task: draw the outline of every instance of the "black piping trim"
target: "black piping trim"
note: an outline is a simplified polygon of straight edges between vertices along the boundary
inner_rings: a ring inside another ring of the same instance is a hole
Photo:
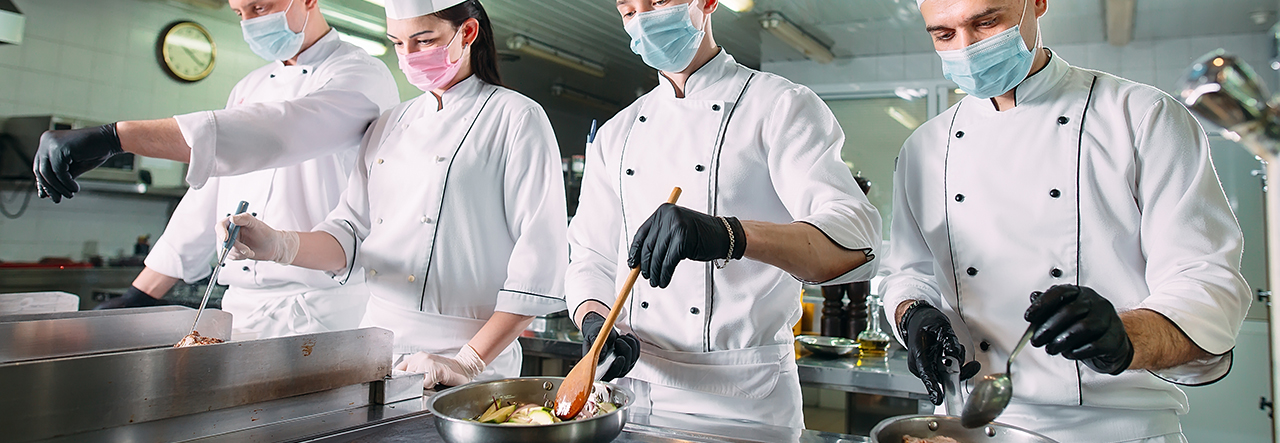
[[[793,223],[800,223],[811,226],[820,232],[830,241],[842,250],[849,251],[861,251],[866,255],[867,261],[862,264],[849,269],[842,272],[838,275],[832,278],[822,282],[813,282],[799,278],[793,274],[792,277],[803,283],[813,285],[824,285],[829,282],[839,278],[875,260],[876,256],[873,253],[874,249],[870,248],[854,249],[846,247],[835,240],[821,228],[807,221],[800,220]]]
[[[432,243],[431,249],[428,251],[427,260],[420,300],[420,311],[424,310],[427,285],[425,283],[429,277],[431,268],[431,261],[434,256],[434,251],[439,242],[438,231],[441,224],[440,215],[443,212],[444,200],[449,182],[449,174],[451,173],[452,167],[462,146],[466,141],[478,118],[483,112],[494,95],[496,95],[497,90],[496,88],[490,92],[482,104],[480,108],[472,118],[472,122],[468,127],[462,139],[456,147],[450,158],[444,177],[444,185],[441,190],[435,226],[433,230]]]
[[[1214,357],[1220,357],[1227,356],[1229,360],[1228,372],[1213,380],[1201,383],[1195,384],[1180,383],[1161,376],[1154,371],[1148,370],[1151,374],[1167,382],[1179,385],[1192,387],[1209,385],[1218,381],[1225,377],[1230,371],[1234,364],[1234,346],[1225,352],[1220,354],[1215,354],[1206,350],[1192,339],[1190,335],[1186,333],[1180,325],[1161,312],[1148,308],[1137,308],[1152,312],[1159,315],[1171,324],[1198,349]]]
[[[579,310],[582,306],[584,304],[590,301],[594,301],[603,305],[607,307],[611,307],[610,304],[598,299],[586,299],[581,302],[571,311],[569,313],[571,321],[576,314],[577,310]]]
[[[1228,360],[1228,370],[1221,376],[1212,380],[1200,383],[1182,383],[1168,379],[1153,371],[1147,370],[1147,372],[1164,381],[1177,385],[1193,387],[1197,387],[1209,385],[1217,382],[1226,377],[1234,366],[1234,347],[1223,354],[1219,355],[1221,357],[1226,357]]]
[[[1091,81],[1084,108],[1081,114],[1077,147],[1076,192],[1076,214],[1077,218],[1076,255],[1076,285],[1080,286],[1082,273],[1081,260],[1081,232],[1082,228],[1081,217],[1081,179],[1083,139],[1086,120],[1097,80],[1096,74]],[[1078,403],[1083,406],[1083,383],[1079,361],[1075,366],[1077,374],[1077,381]]]
[[[358,249],[360,242],[356,234],[356,230],[353,224],[348,220],[340,220],[347,225],[351,232],[353,243],[352,259],[348,264],[347,275],[338,283],[341,285],[345,285],[354,271],[354,267],[357,260]]]
[[[739,94],[719,131],[713,156],[714,172],[709,175],[709,187],[711,191],[708,197],[708,206],[712,215],[716,215],[718,211],[718,192],[719,174],[721,163],[721,156],[730,123],[743,99],[751,81],[756,73],[752,71],[744,82]],[[706,278],[706,288],[704,310],[704,352],[711,352],[711,321],[714,310],[715,276],[713,262],[706,262],[704,266]]]
[[[645,108],[648,102],[647,94],[637,100],[638,105],[637,112],[637,116],[633,118],[628,128],[619,156],[618,171],[618,197],[620,210],[622,217],[622,225],[623,230],[621,234],[625,241],[624,245],[628,248],[628,256],[629,254],[629,248],[634,238],[630,239],[625,238],[629,230],[627,223],[626,207],[624,198],[622,198],[627,148],[629,145],[630,136],[634,130],[636,123],[636,119],[643,116]],[[635,312],[634,307],[635,301],[634,286],[630,294],[628,294],[627,309],[631,312]],[[633,322],[634,316],[628,315],[626,320],[628,325],[634,332],[637,338],[643,340],[642,336],[636,329]],[[607,306],[613,307],[611,303],[603,303]]]
[[[947,227],[948,249],[951,264],[950,269],[953,275],[953,279],[956,296],[956,307],[957,313],[962,322],[966,323],[963,314],[959,285],[959,278],[956,272],[956,266],[954,248],[954,242],[952,238],[951,233],[949,217],[950,213],[949,208],[950,208],[948,196],[950,195],[948,186],[950,145],[953,136],[954,124],[965,101],[960,101],[955,106],[955,110],[947,131],[945,135],[947,139],[946,148],[944,158],[944,175],[943,182],[944,190],[943,194],[944,208],[944,223]]]
[[[499,292],[507,292],[512,293],[532,296],[546,298],[563,301],[565,299],[558,297],[552,296],[523,291],[508,289],[500,289]]]

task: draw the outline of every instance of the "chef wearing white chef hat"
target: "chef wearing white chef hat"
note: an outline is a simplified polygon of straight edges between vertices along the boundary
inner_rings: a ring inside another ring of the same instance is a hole
[[[364,131],[380,112],[398,103],[397,89],[387,66],[353,45],[341,41],[320,12],[317,0],[230,0],[230,7],[241,17],[244,37],[252,50],[270,63],[250,73],[233,88],[225,109],[192,113],[161,120],[119,123],[91,129],[53,132],[43,137],[37,167],[76,169],[103,146],[155,155],[152,148],[183,152],[173,160],[191,161],[187,179],[192,186],[174,211],[164,232],[146,259],[146,266],[124,296],[104,302],[99,308],[153,306],[179,280],[193,282],[210,276],[210,259],[216,252],[215,222],[233,211],[239,201],[249,201],[249,211],[271,223],[290,229],[311,229],[335,207],[348,179]],[[354,328],[359,324],[368,292],[359,284],[339,285],[322,272],[281,266],[273,263],[227,262],[216,283],[230,285],[220,307],[233,314],[235,331],[262,338]],[[54,200],[72,195],[53,192]]]
[[[890,254],[884,264],[890,274],[881,285],[887,311],[896,317],[895,331],[908,348],[910,367],[937,398],[942,355],[980,362],[980,375],[1004,371],[1008,355],[1028,327],[1034,328],[1031,344],[1012,364],[1013,401],[998,421],[1034,430],[1062,442],[1184,441],[1177,416],[1188,411],[1187,397],[1175,386],[1214,383],[1230,370],[1233,346],[1250,301],[1249,289],[1239,272],[1243,237],[1215,174],[1204,130],[1179,102],[1156,88],[1073,66],[1040,44],[1039,17],[1047,12],[1048,0],[919,0],[920,8],[947,77],[969,95],[922,126],[905,142],[896,165]]]
[[[801,280],[827,284],[868,280],[874,273],[881,236],[879,212],[867,201],[839,154],[845,137],[832,113],[812,91],[783,78],[744,67],[714,42],[711,17],[720,3],[715,0],[624,0],[615,2],[634,52],[659,72],[660,85],[611,119],[589,146],[579,209],[570,228],[571,262],[566,280],[567,301],[587,340],[606,332],[631,353],[614,361],[606,376],[627,375],[618,381],[637,393],[637,404],[657,410],[718,416],[804,428],[792,330],[800,316]],[[638,267],[650,284],[637,284],[618,321],[621,337],[599,329],[630,267]],[[684,189],[678,205],[662,204],[674,185]]]
[[[348,187],[336,209],[312,232],[278,231],[246,214],[231,219],[243,227],[233,255],[332,272],[340,280],[366,277],[371,296],[362,325],[392,330],[398,370],[427,373],[424,387],[519,376],[522,354],[516,338],[536,316],[564,309],[563,278],[568,256],[566,241],[567,211],[557,143],[544,110],[530,99],[501,86],[493,31],[487,15],[479,0],[387,0],[388,32],[408,80],[426,93],[383,114],[366,135]]]

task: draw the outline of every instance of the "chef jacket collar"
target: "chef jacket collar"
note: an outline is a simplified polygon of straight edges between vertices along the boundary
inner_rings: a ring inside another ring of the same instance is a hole
[[[684,91],[685,97],[689,97],[701,90],[709,88],[724,79],[731,77],[735,74],[737,65],[736,60],[723,49],[719,47],[719,53],[696,71],[686,80]],[[659,88],[661,97],[676,99],[676,92],[674,86],[666,76],[659,73],[660,84]]]
[[[478,94],[485,83],[480,80],[473,74],[446,90],[441,97],[444,109],[448,109],[454,104],[462,100],[472,98]]]
[[[1015,88],[1015,103],[1020,105],[1027,102],[1032,102],[1057,86],[1066,75],[1070,67],[1068,63],[1046,48],[1049,58],[1047,65],[1038,72],[1026,79]]]
[[[298,55],[296,65],[305,66],[313,66],[322,62],[335,52],[340,43],[338,34],[335,29],[331,28],[328,32],[318,40],[311,46]]]

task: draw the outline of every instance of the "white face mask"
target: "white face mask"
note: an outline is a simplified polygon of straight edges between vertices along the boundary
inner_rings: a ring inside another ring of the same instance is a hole
[[[1034,62],[1034,51],[1028,49],[1020,30],[1021,21],[1025,20],[1031,0],[1026,0],[1019,24],[988,38],[961,49],[945,51],[937,51],[941,59],[944,76],[957,84],[959,88],[975,98],[986,99],[1002,95],[1013,89],[1024,80],[1029,74]],[[1039,40],[1039,33],[1037,29],[1037,43]]]
[[[305,38],[304,32],[294,32],[290,29],[286,15],[293,5],[293,0],[289,4],[285,11],[270,14],[241,21],[243,36],[253,52],[268,61],[278,61],[290,59],[297,55]],[[304,31],[309,19],[309,13],[303,25]]]

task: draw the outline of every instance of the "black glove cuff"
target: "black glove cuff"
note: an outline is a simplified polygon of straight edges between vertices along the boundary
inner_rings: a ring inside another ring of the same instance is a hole
[[[912,319],[916,317],[919,313],[930,310],[941,312],[924,300],[915,300],[907,309],[898,323],[898,330],[905,343],[910,343],[909,333]]]
[[[100,127],[102,132],[107,139],[111,146],[111,151],[113,155],[123,153],[122,144],[118,135],[117,123],[112,123]]]
[[[740,221],[735,217],[726,217],[725,219],[730,226],[732,238],[734,239],[733,248],[730,252],[730,257],[735,260],[742,259],[745,254],[746,246],[746,238],[744,229]]]

